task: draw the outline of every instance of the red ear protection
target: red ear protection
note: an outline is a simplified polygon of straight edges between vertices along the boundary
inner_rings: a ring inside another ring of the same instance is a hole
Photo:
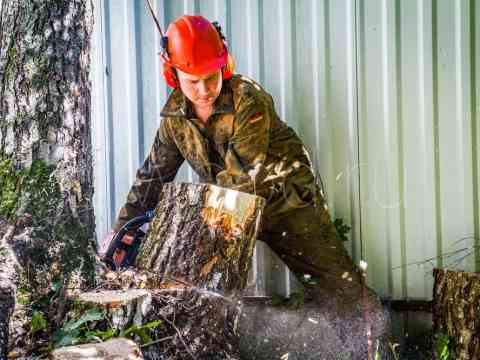
[[[227,63],[223,69],[222,70],[222,75],[224,80],[231,78],[233,76],[235,69],[235,61],[233,56],[229,53],[228,56]]]
[[[164,58],[163,67],[163,75],[167,85],[174,89],[178,87],[179,85],[176,75],[174,67],[171,65],[169,61]]]

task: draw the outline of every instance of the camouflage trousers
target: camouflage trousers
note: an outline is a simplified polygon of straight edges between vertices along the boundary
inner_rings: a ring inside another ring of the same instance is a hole
[[[324,200],[319,196],[316,206],[310,206],[294,210],[277,219],[268,223],[258,238],[266,243],[301,280],[306,273],[314,279],[314,285],[305,284],[305,292],[306,300],[311,300],[330,309],[330,316],[334,317],[339,316],[345,318],[345,316],[358,317],[368,308],[369,312],[379,312],[382,308],[380,300],[373,290],[369,289],[364,283],[364,276],[348,254],[324,205]]]
[[[318,194],[317,205],[298,208],[274,219],[269,219],[263,230],[259,235],[259,239],[265,242],[285,263],[295,274],[301,277],[306,274],[318,279],[320,283],[338,282],[340,280],[355,283],[361,283],[361,275],[359,270],[347,253],[327,210],[323,198]]]

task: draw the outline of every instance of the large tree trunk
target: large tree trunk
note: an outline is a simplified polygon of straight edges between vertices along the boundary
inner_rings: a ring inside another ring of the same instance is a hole
[[[461,360],[472,360],[480,358],[480,328],[479,319],[480,297],[480,274],[465,272],[440,269],[435,269],[434,274],[433,325],[434,331],[437,335],[442,334],[447,336],[451,339],[448,345],[452,359]]]
[[[243,289],[246,285],[250,263],[259,226],[261,214],[265,203],[264,199],[257,196],[208,184],[189,184],[169,183],[164,186],[156,211],[156,215],[147,238],[142,245],[137,263],[140,268],[159,274],[165,283],[187,284],[216,291],[233,292]]]
[[[92,163],[90,126],[89,41],[93,23],[91,0],[1,0],[0,8],[0,216],[12,231],[2,246],[11,248],[21,267],[22,282],[29,291],[35,293],[34,300],[53,295],[50,309],[44,309],[49,320],[60,321],[66,286],[92,283],[94,279],[94,219],[92,205]],[[2,300],[8,292],[11,299],[15,295],[14,286],[6,290],[1,288]],[[48,294],[53,284],[61,285],[55,294]],[[13,274],[10,280],[4,279],[3,283],[16,284]],[[0,339],[0,353],[5,354],[4,342]]]

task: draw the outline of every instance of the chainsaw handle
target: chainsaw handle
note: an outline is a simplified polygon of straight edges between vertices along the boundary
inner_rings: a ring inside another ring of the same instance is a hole
[[[114,271],[117,271],[117,266],[113,258],[115,252],[117,248],[121,247],[121,242],[124,236],[130,231],[137,229],[144,224],[152,220],[155,214],[154,211],[147,211],[145,214],[134,218],[125,223],[113,237],[110,243],[107,251],[103,260],[108,267]]]

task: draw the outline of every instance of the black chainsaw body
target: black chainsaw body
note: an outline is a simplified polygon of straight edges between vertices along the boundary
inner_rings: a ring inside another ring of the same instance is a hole
[[[114,271],[127,268],[134,264],[135,260],[140,248],[141,243],[145,235],[141,228],[144,224],[150,222],[154,216],[154,211],[147,211],[145,214],[134,218],[125,223],[113,237],[105,256],[103,260],[110,269]],[[125,239],[126,234],[133,234],[133,241],[130,242]]]

